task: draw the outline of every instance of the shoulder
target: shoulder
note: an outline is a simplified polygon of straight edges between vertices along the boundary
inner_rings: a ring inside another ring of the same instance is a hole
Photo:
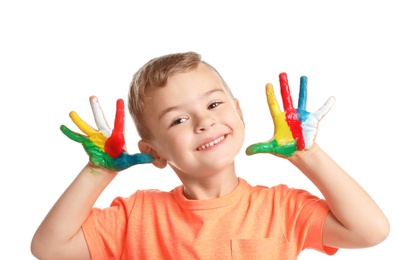
[[[290,201],[293,202],[302,202],[310,200],[314,200],[316,201],[320,200],[318,197],[310,193],[309,191],[302,189],[291,187],[285,184],[279,184],[271,187],[260,185],[253,185],[247,184],[247,190],[250,194],[250,197],[258,199],[261,198],[267,200],[278,201],[281,203],[285,203]]]
[[[173,191],[163,191],[156,189],[147,189],[143,190],[138,190],[136,191],[131,195],[127,197],[116,197],[112,202],[111,206],[130,205],[145,204],[147,205],[151,203],[158,203],[164,201],[173,199]]]

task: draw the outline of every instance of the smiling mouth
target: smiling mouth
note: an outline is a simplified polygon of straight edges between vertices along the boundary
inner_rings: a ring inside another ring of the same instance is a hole
[[[222,136],[210,142],[200,146],[195,150],[199,150],[198,151],[206,149],[210,147],[214,146],[225,139],[225,135]]]

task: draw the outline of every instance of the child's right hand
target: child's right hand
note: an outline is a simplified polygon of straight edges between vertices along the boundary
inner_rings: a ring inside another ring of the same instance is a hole
[[[89,157],[90,161],[94,166],[101,167],[114,171],[121,171],[137,164],[151,163],[153,159],[152,155],[139,153],[131,155],[126,152],[124,134],[124,103],[122,99],[117,100],[117,104],[116,115],[113,130],[110,130],[96,96],[90,96],[90,103],[98,130],[93,128],[80,118],[76,112],[72,111],[69,115],[75,124],[86,136],[72,131],[64,125],[61,125],[60,129],[67,137],[74,141],[82,144]]]

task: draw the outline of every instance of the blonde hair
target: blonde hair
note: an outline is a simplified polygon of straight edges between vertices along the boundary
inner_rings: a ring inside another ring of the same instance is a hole
[[[161,87],[164,87],[167,83],[168,78],[176,74],[190,71],[196,69],[201,62],[205,64],[215,71],[215,72],[220,78],[223,84],[226,88],[229,94],[233,97],[232,93],[220,74],[209,64],[201,60],[201,55],[194,52],[187,52],[183,53],[175,53],[162,56],[152,59],[141,67],[134,75],[129,88],[128,99],[128,108],[129,112],[132,117],[138,133],[141,138],[151,139],[151,133],[145,122],[143,113],[144,111],[144,107],[147,101],[146,93],[151,90]]]

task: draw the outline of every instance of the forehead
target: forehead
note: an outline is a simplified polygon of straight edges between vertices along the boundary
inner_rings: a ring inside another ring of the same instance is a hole
[[[197,67],[188,71],[184,72],[180,72],[173,75],[169,77],[165,86],[163,87],[156,87],[149,90],[145,93],[149,100],[152,100],[157,97],[168,98],[177,98],[182,95],[186,97],[188,96],[197,94],[197,92],[205,92],[211,89],[219,88],[224,90],[224,92],[228,92],[222,80],[218,74],[210,67],[204,63],[200,63]]]
[[[171,76],[168,78],[166,86],[171,86],[174,84],[182,83],[192,85],[198,84],[205,85],[216,85],[221,84],[222,86],[222,81],[218,74],[210,67],[203,63],[199,63],[197,67],[185,72],[181,72]]]

